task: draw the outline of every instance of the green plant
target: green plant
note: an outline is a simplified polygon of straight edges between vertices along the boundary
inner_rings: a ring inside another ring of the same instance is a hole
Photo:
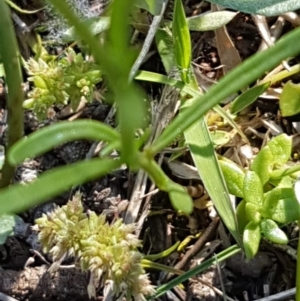
[[[133,233],[136,227],[133,223],[125,225],[120,219],[111,224],[107,224],[105,215],[97,215],[92,211],[88,215],[83,212],[83,206],[81,202],[81,195],[77,193],[67,204],[36,220],[35,230],[39,231],[39,239],[43,247],[43,251],[50,254],[54,261],[49,270],[53,271],[57,270],[61,262],[68,257],[75,257],[77,266],[83,271],[91,271],[88,289],[89,297],[96,297],[96,291],[100,280],[103,286],[107,281],[113,281],[113,293],[121,298],[125,296],[127,300],[131,300],[133,296],[135,300],[145,300],[145,296],[153,295],[155,291],[141,265],[142,254],[136,249],[142,244]]]
[[[181,79],[169,80],[165,78],[166,82],[181,87],[183,92],[192,96],[182,109],[180,113],[152,144],[143,149],[143,145],[146,135],[139,140],[134,139],[136,129],[145,128],[146,110],[143,102],[144,94],[135,83],[128,80],[132,64],[136,56],[136,52],[128,46],[129,34],[127,29],[128,19],[133,3],[128,0],[115,0],[113,4],[110,25],[104,45],[100,45],[97,38],[93,35],[86,24],[80,22],[64,1],[56,0],[49,1],[62,13],[74,28],[79,37],[89,46],[96,63],[106,77],[109,85],[114,95],[118,113],[119,131],[97,122],[91,126],[89,121],[83,121],[81,128],[75,121],[73,134],[69,137],[67,130],[70,126],[70,122],[62,122],[34,133],[26,139],[22,139],[13,146],[8,149],[6,160],[11,166],[15,166],[24,160],[24,155],[32,157],[62,143],[76,139],[89,137],[96,140],[102,140],[107,143],[107,149],[116,149],[120,154],[120,158],[116,160],[108,158],[104,155],[100,158],[85,161],[47,171],[36,181],[25,186],[17,184],[0,191],[0,213],[20,212],[57,195],[75,185],[89,181],[112,171],[124,163],[133,170],[143,168],[161,190],[168,192],[174,208],[187,214],[191,212],[193,207],[192,201],[180,185],[171,181],[163,172],[159,165],[154,160],[155,155],[164,149],[182,132],[190,139],[188,143],[198,165],[199,171],[203,173],[200,162],[208,162],[207,158],[211,159],[209,167],[214,165],[214,171],[221,185],[219,188],[223,197],[228,198],[226,188],[214,156],[209,134],[205,126],[202,132],[198,129],[205,125],[204,118],[205,113],[225,98],[255,81],[267,71],[275,67],[284,59],[297,55],[300,51],[300,45],[294,41],[299,39],[300,29],[296,29],[284,37],[273,47],[250,58],[222,79],[218,84],[214,86],[204,95],[200,95],[193,82],[193,78],[189,73],[190,62],[188,48],[178,42],[176,53],[177,59],[176,63],[181,69]],[[186,21],[180,10],[180,6],[177,1],[177,29],[182,41],[187,40]],[[219,202],[218,209],[222,217],[226,220],[226,212],[232,210],[227,203],[222,204],[221,199],[216,197]],[[233,226],[228,228],[238,241],[238,230],[233,220],[227,223]],[[13,37],[13,31],[7,31],[0,27],[0,34],[2,38]],[[5,11],[5,3],[0,2],[0,21]],[[99,124],[99,131],[106,130],[100,136],[95,135],[94,130]],[[200,132],[201,140],[189,130],[193,128]],[[213,185],[206,173],[206,183],[210,184],[210,189],[213,194]],[[4,65],[9,63],[10,57],[2,55]],[[13,91],[15,83],[10,81],[8,89]],[[17,53],[17,46],[12,45],[12,53]],[[20,116],[20,111],[11,112]],[[66,181],[57,181],[58,176]],[[42,141],[49,141],[44,146]],[[180,25],[185,26],[181,32]],[[133,110],[139,114],[132,114]],[[127,56],[124,61],[124,52]],[[230,218],[236,218],[231,214]]]
[[[229,161],[220,161],[227,185],[230,193],[244,199],[237,206],[237,215],[240,232],[243,233],[243,244],[247,257],[251,258],[257,253],[261,238],[261,234],[274,243],[285,244],[289,241],[286,235],[280,228],[280,226],[300,219],[300,206],[293,189],[293,179],[295,172],[300,170],[300,166],[289,167],[285,165],[290,157],[292,145],[291,137],[283,134],[274,138],[261,149],[252,163],[249,170],[245,172],[234,163]]]
[[[31,77],[27,79],[34,83],[34,88],[30,91],[28,95],[30,98],[24,101],[24,107],[28,109],[32,109],[37,115],[40,120],[45,119],[47,115],[47,110],[53,105],[66,105],[70,100],[73,111],[77,108],[80,100],[84,97],[88,101],[92,101],[93,92],[95,85],[101,81],[101,72],[98,65],[91,61],[85,61],[81,53],[76,54],[72,48],[68,48],[66,51],[66,56],[57,60],[53,60],[48,63],[41,58],[36,61],[32,58],[27,62],[26,66],[28,73]]]
[[[109,42],[104,48],[99,45],[97,40],[63,3],[53,1],[70,20],[78,32],[90,45],[96,61],[107,75],[115,94],[116,100],[119,109],[120,141],[109,135],[103,140],[111,139],[114,147],[120,145],[121,158],[118,165],[124,162],[134,169],[141,167],[148,172],[160,189],[169,191],[174,207],[187,213],[192,210],[192,203],[181,187],[167,178],[153,159],[154,155],[174,140],[178,134],[188,128],[201,116],[222,99],[253,81],[267,70],[275,66],[283,59],[298,53],[299,49],[293,41],[299,34],[296,30],[284,39],[278,42],[276,46],[249,59],[223,79],[206,94],[195,98],[195,102],[183,112],[168,126],[160,137],[150,146],[142,152],[139,151],[140,145],[133,139],[135,130],[144,124],[145,109],[142,100],[142,95],[133,83],[128,83],[128,76],[134,55],[127,46],[127,30],[125,25],[127,21],[124,12],[124,18],[120,20],[118,12],[123,10],[128,13],[129,8],[124,8],[125,3],[115,2],[112,12],[111,21],[112,25],[109,32]],[[39,182],[26,186],[17,185],[12,189],[1,191],[1,200],[11,200],[11,202],[3,201],[1,208],[4,212],[13,212],[27,208],[48,198],[45,192],[41,195],[36,193],[36,186],[49,185],[49,180],[55,171],[50,171],[40,177]],[[25,139],[16,144],[14,149],[9,150],[8,158],[14,158],[14,164],[19,163],[23,160],[21,152],[22,147],[26,148],[27,141],[34,141],[38,145],[42,135],[51,141],[60,143],[71,140],[66,135],[62,135],[59,142],[57,140],[58,135],[49,136],[46,129],[36,137],[37,133],[32,134],[31,139]],[[52,190],[49,196],[57,194],[73,185],[87,181],[90,177],[83,175],[78,175],[74,173],[68,185],[54,181],[51,186]],[[106,159],[108,165],[98,170],[99,175],[110,171],[116,166],[116,162],[108,163],[110,159]],[[16,191],[21,192],[26,191],[23,197],[22,208],[15,196]],[[127,52],[133,56],[124,64],[123,56]],[[109,60],[101,60],[108,51],[111,55]],[[82,135],[89,133],[89,127],[80,130]],[[132,107],[136,107],[139,114],[132,116]],[[118,86],[113,85],[115,77],[119,77]],[[55,133],[55,126],[63,127],[63,123],[51,127]],[[101,159],[94,159],[101,167]],[[257,66],[256,70],[251,69],[253,65]],[[83,162],[80,166],[84,167],[87,162]],[[196,90],[194,95],[199,95]],[[30,194],[31,189],[35,192]],[[115,17],[119,21],[114,21]],[[239,77],[239,81],[234,80]],[[68,169],[73,167],[64,167]]]

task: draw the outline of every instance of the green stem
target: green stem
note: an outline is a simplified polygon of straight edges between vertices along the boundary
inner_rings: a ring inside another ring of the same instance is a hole
[[[118,121],[121,134],[122,146],[121,156],[131,168],[137,168],[136,163],[137,151],[134,140],[134,131],[138,128],[144,128],[144,117],[146,114],[146,108],[142,100],[144,96],[139,88],[128,81],[130,71],[134,58],[134,53],[128,46],[129,37],[128,24],[128,16],[133,4],[132,0],[117,0],[113,2],[110,26],[105,43],[102,47],[97,39],[92,33],[86,25],[82,23],[68,5],[66,1],[56,0],[48,0],[67,20],[75,29],[78,35],[89,47],[96,61],[101,67],[104,72],[113,91],[118,108]],[[133,110],[138,113],[133,115]],[[124,54],[126,54],[126,60],[124,60]]]
[[[267,71],[277,66],[280,62],[288,57],[292,57],[300,53],[300,43],[295,43],[300,37],[300,28],[297,28],[283,38],[274,46],[263,52],[257,54],[246,60],[236,68],[229,73],[216,84],[210,88],[206,94],[196,99],[195,103],[179,116],[175,118],[153,145],[148,148],[149,155],[154,155],[170,144],[177,136],[188,128],[194,123],[210,109],[224,99],[235,93],[244,87],[252,83],[260,77]]]
[[[8,152],[11,146],[23,136],[23,110],[22,106],[23,102],[23,98],[22,83],[23,83],[20,64],[20,56],[16,38],[12,21],[10,11],[5,1],[0,1],[0,42],[0,55],[2,57],[5,73],[6,86],[8,90],[7,97],[8,123],[8,131],[6,153]],[[14,167],[10,165],[6,157],[2,172],[2,179],[0,183],[0,187],[8,186],[14,174]]]

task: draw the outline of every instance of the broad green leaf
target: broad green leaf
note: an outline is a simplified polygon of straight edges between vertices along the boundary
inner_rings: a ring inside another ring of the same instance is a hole
[[[189,72],[191,61],[191,40],[188,26],[183,5],[181,0],[175,0],[174,11],[172,26],[175,60],[181,74],[182,81],[185,83],[189,83]]]
[[[292,136],[289,136],[285,134],[282,134],[274,138],[267,144],[271,151],[273,156],[273,161],[276,166],[280,166],[286,163],[289,159],[291,154],[292,148]]]
[[[269,16],[275,16],[280,15],[283,13],[292,11],[296,10],[300,8],[300,4],[298,0],[263,0],[265,1],[257,0],[240,0],[236,1],[230,0],[207,0],[210,2],[224,6],[224,7],[251,14],[255,14]]]
[[[298,84],[294,84],[293,82],[289,81],[284,85],[282,93],[280,94],[279,103],[280,108],[282,116],[284,117],[291,116],[298,114],[300,111],[299,100],[300,102],[300,85]]]
[[[269,86],[269,82],[261,85],[255,86],[251,88],[244,92],[240,95],[232,102],[231,107],[230,109],[232,114],[236,114],[243,110],[243,109],[247,107],[255,101],[256,101],[259,96],[264,92],[266,91]]]
[[[239,232],[242,233],[243,233],[246,226],[250,221],[247,216],[246,213],[246,204],[245,200],[242,200],[238,205],[236,209],[236,213],[238,224]]]
[[[207,13],[187,18],[189,29],[193,31],[207,31],[214,30],[223,26],[230,22],[237,14],[236,12],[224,11],[218,11],[220,12],[215,12]]]
[[[243,190],[243,194],[245,201],[253,204],[257,206],[256,208],[258,211],[261,207],[263,203],[263,187],[260,179],[256,172],[251,171],[247,171],[244,178]]]
[[[247,219],[254,223],[254,224],[258,224],[261,220],[261,215],[256,205],[252,203],[246,203],[245,208],[246,216],[247,214]]]
[[[236,217],[229,196],[226,185],[219,166],[218,163],[208,129],[203,117],[198,122],[185,131],[184,134],[187,144],[191,152],[193,160],[207,191],[209,194],[217,210],[223,221],[237,242],[241,244],[240,234],[239,234]],[[184,108],[180,111],[186,110]]]
[[[286,235],[278,226],[273,220],[268,219],[261,221],[261,228],[262,232],[267,239],[275,243],[280,244],[286,244],[288,243],[288,239]]]
[[[113,170],[119,167],[121,163],[117,160],[109,159],[100,159],[92,159],[88,161],[84,161],[66,166],[56,168],[44,173],[35,181],[29,184],[25,185],[20,184],[12,185],[6,188],[0,190],[0,214],[15,213],[22,212],[34,206],[42,203],[68,190],[72,187],[101,177]]]
[[[285,188],[277,187],[272,190],[266,193],[265,192],[265,197],[262,212],[263,216],[274,220],[281,223],[287,223],[295,221],[300,219],[300,206],[298,202],[293,188]]]
[[[243,171],[238,165],[233,162],[225,160],[219,160],[219,164],[223,173],[227,186],[229,193],[239,197],[243,197],[243,189],[244,179],[245,175]]]
[[[253,258],[256,254],[258,250],[260,244],[261,236],[261,230],[259,225],[254,223],[250,221],[245,228],[243,235],[243,244],[246,256],[249,259]]]
[[[163,1],[167,1],[165,0],[136,0],[135,3],[136,6],[143,9],[148,11],[149,12],[153,15],[159,15],[162,9]]]
[[[68,122],[68,121],[57,123],[51,126],[39,130],[20,140],[12,146],[8,154],[8,159],[11,164],[16,165],[23,162],[27,158],[32,158],[42,154],[64,143],[80,139],[85,139],[97,141],[115,142],[119,141],[119,148],[120,146],[120,134],[105,124],[91,120],[75,120],[77,121]]]
[[[4,214],[0,215],[0,245],[4,244],[8,236],[10,236],[14,234],[14,228],[16,225],[17,224],[24,223],[24,221],[19,216],[11,214]]]
[[[273,169],[274,162],[272,153],[269,146],[267,144],[266,146],[262,148],[253,161],[251,165],[250,170],[256,172],[260,179],[263,185],[266,184],[270,177],[270,175]]]

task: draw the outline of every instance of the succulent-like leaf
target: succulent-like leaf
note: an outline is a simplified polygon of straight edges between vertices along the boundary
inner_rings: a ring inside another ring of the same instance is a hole
[[[243,171],[238,165],[233,162],[223,160],[219,160],[219,164],[222,170],[227,186],[229,193],[239,197],[243,197],[243,191],[244,177],[245,175]]]
[[[258,250],[261,238],[261,230],[259,224],[256,224],[252,222],[249,222],[246,227],[243,234],[243,241],[246,257],[249,259],[253,258],[256,254]]]
[[[243,193],[245,201],[253,204],[257,206],[257,210],[262,207],[263,199],[263,187],[260,179],[256,172],[252,171],[247,171],[244,178]]]
[[[279,104],[282,116],[284,117],[291,116],[298,114],[300,111],[299,103],[300,97],[300,86],[299,84],[295,84],[290,81],[288,81],[284,86],[282,92],[280,95]]]
[[[262,232],[267,239],[275,243],[282,244],[286,244],[288,243],[288,239],[286,235],[278,226],[273,220],[267,219],[261,222],[261,228]]]
[[[282,134],[274,138],[267,144],[271,151],[273,156],[273,161],[276,166],[280,166],[286,163],[290,157],[292,149],[292,136],[289,136],[285,134]]]
[[[245,207],[245,211],[247,216],[247,219],[254,223],[254,224],[258,224],[261,220],[261,215],[259,211],[258,212],[258,208],[255,204],[251,203],[246,203]]]
[[[260,179],[262,183],[262,185],[266,184],[270,177],[273,167],[274,164],[273,155],[268,145],[266,145],[257,155],[251,165],[250,170],[256,172]]]
[[[294,191],[292,187],[287,188],[285,187],[277,187],[272,190],[266,193],[265,196],[262,212],[262,215],[278,222],[283,223],[287,223],[295,221],[300,218],[300,207],[295,195]]]

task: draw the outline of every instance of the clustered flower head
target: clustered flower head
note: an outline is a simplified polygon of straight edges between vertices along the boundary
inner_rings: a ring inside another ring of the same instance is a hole
[[[66,56],[61,59],[47,62],[40,58],[36,61],[31,57],[27,63],[27,69],[30,76],[28,80],[33,82],[34,88],[28,93],[29,98],[24,103],[25,108],[33,109],[37,116],[41,119],[46,117],[47,111],[52,105],[66,105],[70,101],[73,109],[76,109],[82,97],[84,97],[87,101],[91,101],[95,85],[101,81],[101,73],[98,65],[93,62],[84,60],[82,53],[76,54],[72,48],[69,48],[66,52]]]
[[[39,231],[39,239],[43,247],[43,252],[51,254],[55,266],[68,256],[74,256],[78,267],[83,271],[90,271],[91,275],[88,290],[90,297],[95,296],[96,288],[100,283],[104,284],[110,281],[113,283],[113,290],[116,296],[125,297],[128,301],[133,297],[137,300],[145,300],[145,296],[154,294],[154,288],[151,284],[147,275],[141,265],[142,254],[137,249],[141,244],[140,240],[133,234],[136,226],[132,224],[125,225],[121,219],[112,224],[107,224],[105,215],[101,215],[97,216],[93,211],[88,214],[84,214],[80,194],[76,194],[68,204],[57,209],[52,212],[37,219],[35,229]]]

